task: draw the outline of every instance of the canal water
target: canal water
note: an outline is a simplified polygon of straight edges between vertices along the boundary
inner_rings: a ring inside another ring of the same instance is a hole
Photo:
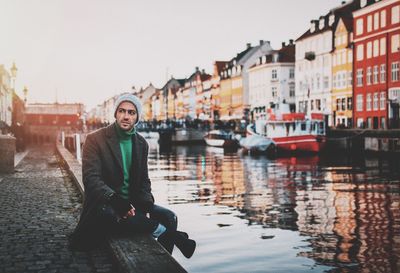
[[[168,207],[178,214],[180,229],[186,231],[197,241],[198,246],[193,258],[187,259],[177,250],[172,254],[190,273],[219,272],[352,272],[400,272],[400,160],[396,158],[385,158],[357,156],[346,156],[339,153],[330,153],[322,156],[290,157],[272,159],[262,156],[243,155],[240,151],[228,152],[222,149],[203,146],[177,146],[166,150],[160,149],[156,142],[150,140],[149,169],[153,190],[157,203]]]

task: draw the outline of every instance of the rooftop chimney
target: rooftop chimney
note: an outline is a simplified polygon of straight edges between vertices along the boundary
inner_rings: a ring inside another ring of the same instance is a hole
[[[290,46],[291,45],[293,45],[293,41],[295,40],[291,39],[289,41]]]
[[[246,45],[247,49],[251,48],[251,43],[247,43]]]
[[[341,3],[342,5],[346,4],[346,1],[342,1]]]
[[[199,67],[196,66],[195,69],[196,73],[197,72],[199,71]]]
[[[282,48],[286,46],[285,42],[282,42]]]
[[[263,45],[264,41],[265,40],[259,40],[259,44],[262,45]]]

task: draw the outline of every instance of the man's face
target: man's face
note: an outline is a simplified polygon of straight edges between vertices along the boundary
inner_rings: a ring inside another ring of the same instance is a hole
[[[134,126],[138,118],[136,106],[130,102],[125,101],[120,104],[117,110],[116,115],[116,121],[122,130],[126,131],[130,131]]]

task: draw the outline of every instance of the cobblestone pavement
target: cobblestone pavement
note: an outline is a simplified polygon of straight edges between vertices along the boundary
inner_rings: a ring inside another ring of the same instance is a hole
[[[82,203],[80,195],[65,170],[61,168],[58,157],[55,153],[55,145],[46,145],[38,147],[33,147],[27,156],[18,165],[14,174],[6,175],[0,174],[0,273],[23,272],[116,272],[110,254],[105,246],[89,252],[71,252],[67,246],[67,234],[71,233],[77,222]]]

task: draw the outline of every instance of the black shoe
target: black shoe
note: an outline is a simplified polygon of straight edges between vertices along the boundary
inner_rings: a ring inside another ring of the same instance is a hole
[[[177,232],[173,232],[173,236],[174,244],[179,248],[182,253],[186,258],[190,258],[193,254],[195,250],[196,246],[196,242],[194,240],[188,239],[185,235],[187,233],[175,231]]]
[[[189,235],[185,232],[179,231],[175,231],[182,236],[187,239],[189,238]]]

